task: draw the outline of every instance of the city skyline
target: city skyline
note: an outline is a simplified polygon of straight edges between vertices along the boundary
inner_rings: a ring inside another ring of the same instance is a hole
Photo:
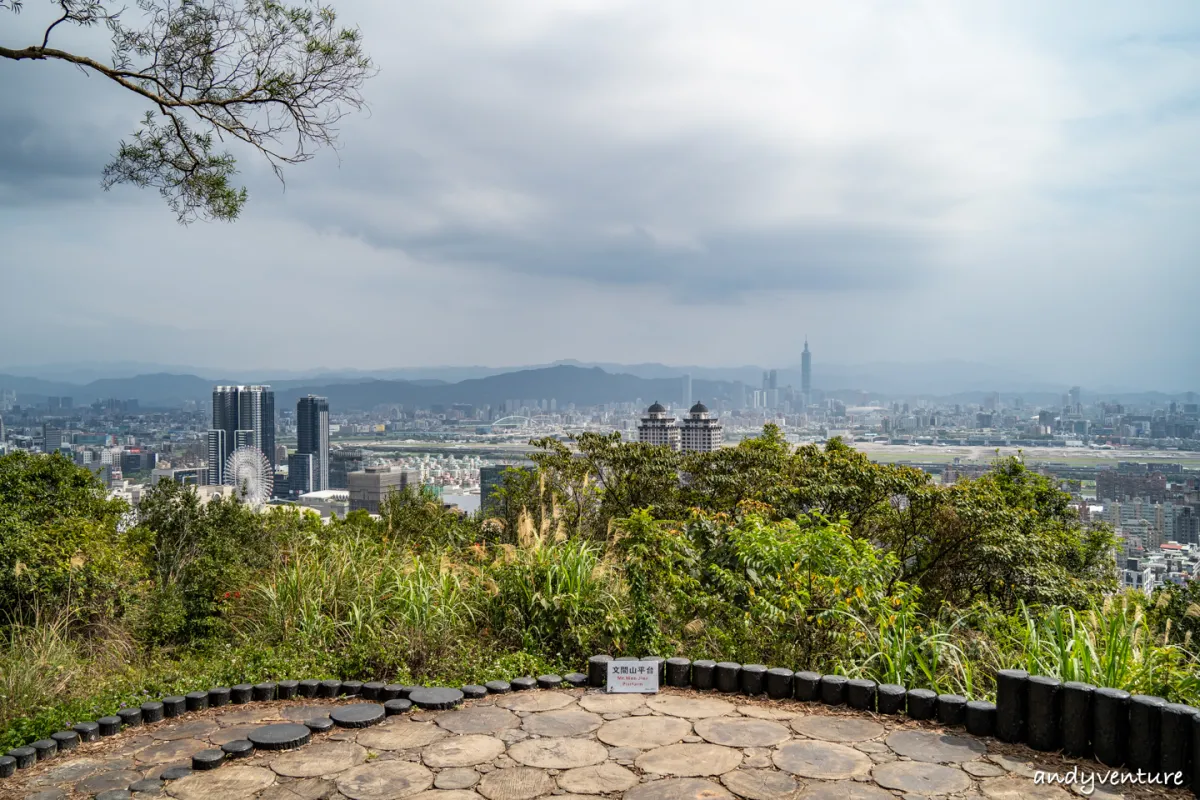
[[[246,157],[238,162],[252,199],[237,224],[179,227],[154,192],[98,189],[99,171],[142,112],[141,101],[65,67],[13,62],[0,89],[0,122],[15,144],[0,155],[6,259],[39,269],[2,269],[6,297],[44,297],[48,302],[4,304],[0,327],[10,364],[107,358],[115,341],[135,342],[142,359],[247,368],[377,367],[393,361],[389,345],[400,330],[430,330],[436,344],[405,359],[415,366],[449,363],[548,363],[558,359],[636,362],[653,341],[656,361],[792,364],[807,332],[827,363],[964,359],[1095,386],[1124,368],[1145,384],[1173,388],[1180,375],[1200,374],[1193,301],[1200,277],[1189,263],[1200,242],[1190,220],[1200,215],[1199,167],[1187,158],[1197,131],[1196,17],[1190,4],[1123,5],[1098,12],[1087,3],[877,6],[870,13],[826,4],[610,4],[592,9],[508,1],[482,10],[453,1],[392,8],[349,0],[337,5],[343,19],[359,25],[381,71],[365,90],[373,112],[345,120],[340,153],[287,172],[287,193],[261,163]],[[303,344],[274,336],[252,353],[228,286],[265,308],[303,306],[318,281],[338,298]],[[6,20],[5,40],[27,40],[53,8],[33,5]],[[107,53],[104,30],[72,30],[70,35]],[[1156,325],[1132,323],[1152,312]]]

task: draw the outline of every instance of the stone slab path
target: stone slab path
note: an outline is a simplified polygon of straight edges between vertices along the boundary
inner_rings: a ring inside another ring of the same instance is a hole
[[[655,696],[607,695],[595,690],[533,690],[472,700],[449,711],[414,711],[362,729],[335,727],[299,749],[281,752],[259,751],[215,769],[160,782],[164,769],[189,765],[192,754],[238,740],[262,725],[313,719],[362,700],[256,703],[195,713],[127,730],[0,780],[0,800],[52,800],[144,798],[187,800],[661,800],[885,800],[939,797],[972,800],[1070,800],[1078,789],[1034,784],[1034,769],[1065,773],[1076,765],[1085,771],[1101,771],[1100,766],[940,728],[935,724],[792,701],[775,701],[672,689]],[[1191,797],[1187,790],[1123,786],[1120,793],[1096,790],[1095,798]]]

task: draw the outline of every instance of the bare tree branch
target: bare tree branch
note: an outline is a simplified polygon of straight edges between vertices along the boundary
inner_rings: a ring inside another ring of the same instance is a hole
[[[62,13],[46,30],[41,44],[15,49],[0,46],[0,57],[12,60],[60,60],[98,74],[147,100],[153,107],[131,140],[121,142],[117,157],[103,170],[103,188],[125,183],[158,189],[183,224],[198,218],[235,220],[247,198],[246,190],[230,184],[236,165],[231,153],[214,151],[214,142],[229,137],[256,148],[282,181],[284,166],[309,161],[322,146],[336,147],[338,124],[349,112],[365,107],[361,86],[375,71],[370,59],[362,52],[359,31],[338,26],[334,9],[315,0],[290,7],[276,0],[137,0],[142,17],[139,27],[124,24],[121,11],[110,11],[105,0],[55,0]],[[89,26],[102,22],[110,29],[112,44],[111,64],[49,46],[51,34],[60,23]],[[21,11],[21,0],[0,0],[0,10]]]

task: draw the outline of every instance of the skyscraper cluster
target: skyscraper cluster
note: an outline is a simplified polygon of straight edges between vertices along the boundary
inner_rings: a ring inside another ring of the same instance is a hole
[[[269,386],[261,385],[240,386],[215,386],[213,392],[213,422],[208,434],[209,485],[225,483],[225,467],[229,454],[241,447],[257,448],[267,459],[273,471],[276,466],[274,393]]]

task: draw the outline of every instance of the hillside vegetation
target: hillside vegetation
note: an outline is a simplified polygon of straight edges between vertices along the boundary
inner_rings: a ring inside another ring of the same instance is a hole
[[[62,458],[17,453],[0,459],[0,645],[0,750],[152,696],[247,681],[329,677],[457,684],[580,668],[592,653],[703,657],[846,674],[986,698],[996,669],[1012,667],[1195,703],[1200,697],[1192,638],[1200,626],[1200,586],[1159,591],[1154,597],[1117,593],[1113,535],[1105,527],[1082,525],[1054,484],[1008,458],[983,477],[942,488],[916,469],[876,464],[840,442],[793,448],[769,425],[761,436],[711,454],[679,454],[602,435],[583,434],[572,450],[554,440],[539,441],[534,470],[510,470],[490,516],[462,517],[425,492],[390,495],[379,520],[358,512],[326,525],[289,507],[257,513],[234,499],[201,504],[192,490],[167,482],[152,490],[131,519],[89,472]]]

